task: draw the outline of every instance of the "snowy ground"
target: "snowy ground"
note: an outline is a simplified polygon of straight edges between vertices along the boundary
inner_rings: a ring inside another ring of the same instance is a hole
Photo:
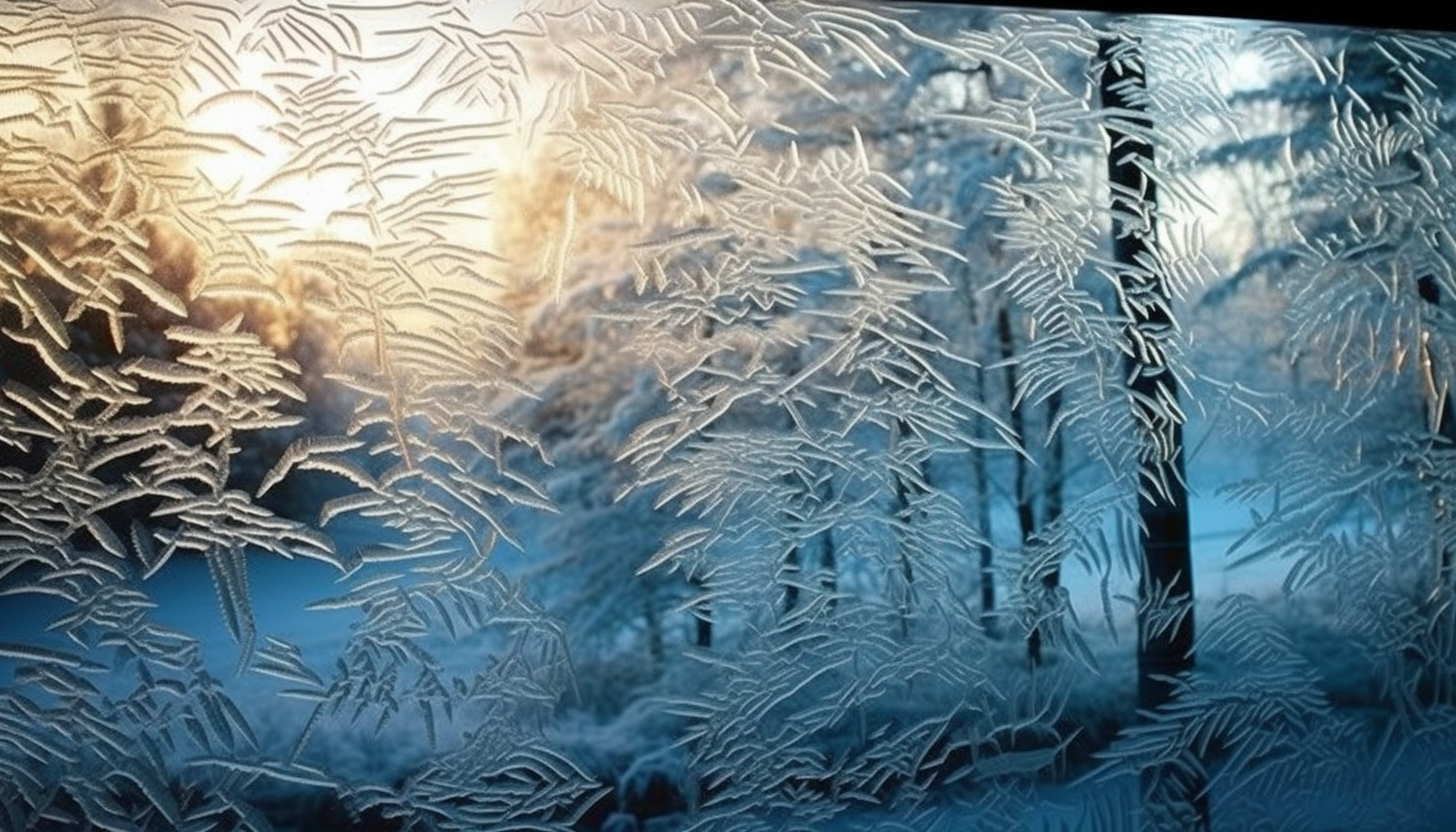
[[[1447,829],[1434,819],[1456,816],[1456,727],[1428,723],[1420,733],[1397,725],[1385,736],[1390,714],[1344,710],[1330,717],[1344,730],[1346,758],[1306,770],[1299,760],[1288,761],[1274,800],[1252,802],[1215,791],[1215,815],[1220,831],[1299,828],[1322,832],[1386,829],[1394,817],[1410,832]],[[1095,782],[1024,783],[1010,800],[985,801],[973,793],[909,820],[867,808],[841,813],[818,829],[908,828],[917,830],[1008,829],[1046,830],[1107,828],[1130,815],[1137,805],[1135,777],[1121,776]],[[238,648],[226,634],[208,573],[202,563],[178,559],[147,586],[160,603],[155,620],[201,639],[209,671],[222,680],[253,722],[267,751],[283,753],[310,711],[307,703],[277,698],[278,681],[253,674],[237,675]],[[313,666],[325,672],[347,638],[354,612],[308,611],[305,606],[340,591],[337,573],[320,563],[261,555],[250,561],[250,575],[259,636],[274,636],[296,644]],[[1249,526],[1248,508],[1219,497],[1217,487],[1246,472],[1226,463],[1215,477],[1208,466],[1193,469],[1191,511],[1196,586],[1200,616],[1208,616],[1221,598],[1240,592],[1277,604],[1287,565],[1271,558],[1236,570],[1227,567],[1227,549]],[[1080,673],[1073,706],[1083,712],[1126,711],[1132,698],[1132,613],[1125,603],[1114,608],[1119,640],[1102,627],[1104,594],[1100,578],[1077,563],[1068,563],[1062,578],[1102,675]],[[401,718],[374,737],[365,725],[324,724],[311,745],[311,762],[329,771],[359,779],[391,779],[412,770],[431,754],[416,720]],[[643,703],[602,721],[576,714],[555,728],[564,745],[605,769],[621,772],[636,758],[671,740],[650,703]],[[12,605],[0,626],[0,642],[32,641],[54,608],[41,602]],[[478,639],[451,647],[441,642],[444,662],[465,672],[488,650]],[[368,528],[345,522],[329,529],[341,551],[371,542]],[[1007,642],[992,671],[1009,679],[1026,672],[1019,645]],[[1328,674],[1359,665],[1351,656],[1321,655],[1312,658]],[[1133,583],[1124,576],[1108,583],[1109,595],[1133,596]],[[539,514],[540,527],[519,529],[529,546],[554,518]],[[464,719],[441,731],[446,744],[469,727]],[[503,559],[517,568],[532,561],[529,551]],[[1212,672],[1238,675],[1238,665],[1213,663]],[[1354,650],[1337,639],[1312,650]],[[1012,517],[997,516],[998,536],[1013,525]],[[0,679],[8,679],[13,665],[0,662]]]

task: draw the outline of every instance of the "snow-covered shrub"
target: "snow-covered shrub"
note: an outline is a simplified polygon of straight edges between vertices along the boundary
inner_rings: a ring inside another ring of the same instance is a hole
[[[698,805],[698,783],[690,768],[687,758],[680,750],[667,748],[637,758],[622,775],[617,785],[619,804],[622,811],[648,821],[664,816],[688,813]]]

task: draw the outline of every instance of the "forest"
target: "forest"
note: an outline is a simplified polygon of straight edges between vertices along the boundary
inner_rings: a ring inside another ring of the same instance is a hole
[[[1456,36],[1435,32],[963,5],[814,0],[18,0],[0,6],[0,830],[306,830],[635,832],[928,830],[1443,830],[1456,806],[1456,434],[1451,391],[1456,364]]]

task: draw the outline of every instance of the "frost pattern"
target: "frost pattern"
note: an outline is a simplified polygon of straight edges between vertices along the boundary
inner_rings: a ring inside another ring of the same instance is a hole
[[[118,0],[10,4],[0,11],[0,585],[19,622],[0,638],[0,826],[18,829],[298,828],[348,822],[404,829],[1124,828],[1320,827],[1339,785],[1371,807],[1342,821],[1419,828],[1441,814],[1456,693],[1452,415],[1452,129],[1443,90],[1456,80],[1456,43],[1445,38],[931,7],[788,3],[515,3]],[[1228,561],[1272,574],[1277,599],[1150,582],[1138,504],[1180,491],[1186,478],[1250,505]],[[1138,713],[1133,655],[1197,622],[1195,666],[1162,684],[1169,701]],[[205,568],[215,617],[171,625],[192,565]],[[274,611],[279,574],[317,572],[306,610]],[[1130,66],[1148,78],[1109,106],[1098,85]],[[1280,460],[1267,470],[1216,461],[1257,447]],[[1108,163],[1137,166],[1142,187],[1107,186]],[[1199,785],[1183,804],[1166,805],[1165,777]],[[1117,235],[1148,243],[1135,263],[1119,261]],[[1239,61],[1256,61],[1261,77],[1232,86]],[[1321,638],[1359,661],[1332,668]],[[1390,789],[1370,772],[1420,772]]]

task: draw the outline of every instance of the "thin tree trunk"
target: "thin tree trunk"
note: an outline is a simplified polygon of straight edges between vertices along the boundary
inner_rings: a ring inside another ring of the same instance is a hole
[[[795,540],[785,555],[782,573],[784,592],[782,604],[784,617],[788,617],[799,605],[805,584],[804,577],[806,554],[811,558],[814,553],[814,548],[818,548],[818,570],[815,576],[822,591],[829,597],[827,602],[831,611],[837,603],[834,595],[837,590],[837,581],[834,549],[831,529],[824,529],[814,534],[812,541],[813,546],[805,552],[799,543],[797,533],[792,534]],[[832,500],[832,486],[826,477],[816,485],[811,493],[805,497],[805,503],[800,521],[814,521],[816,505],[826,507]],[[785,480],[791,487],[795,484],[792,476],[786,475]],[[797,372],[799,367],[795,363],[789,368],[790,373]],[[788,519],[791,532],[795,519],[791,514]]]
[[[1048,452],[1047,479],[1044,492],[1045,496],[1043,528],[1057,522],[1062,516],[1065,481],[1065,448],[1060,430],[1055,430],[1062,408],[1062,396],[1059,390],[1051,393],[1048,399],[1047,410],[1048,430],[1051,431]],[[1060,562],[1057,562],[1048,577],[1048,586],[1055,587],[1059,585]]]
[[[1047,406],[1047,423],[1050,434],[1045,481],[1043,487],[1043,512],[1042,527],[1045,539],[1045,530],[1052,528],[1062,515],[1065,468],[1062,434],[1054,429],[1062,406],[1061,391],[1054,391],[1049,398]],[[1048,612],[1040,607],[1056,603],[1056,593],[1060,585],[1060,553],[1051,552],[1052,559],[1041,576],[1042,596],[1037,612],[1039,621]],[[1028,639],[1028,661],[1033,666],[1039,666],[1043,659],[1043,637],[1042,627],[1039,623],[1034,625]],[[1051,540],[1046,540],[1047,545],[1051,545]]]
[[[1441,527],[1445,525],[1450,508],[1442,495],[1436,498],[1435,517],[1438,533],[1436,544],[1437,587],[1443,589],[1451,586],[1453,563],[1453,554],[1451,542],[1442,538],[1440,534]],[[1429,419],[1437,435],[1448,442],[1456,442],[1456,421],[1452,414],[1452,400],[1449,390],[1442,393],[1432,387],[1428,392],[1427,408],[1438,407],[1439,411],[1435,419]],[[1418,279],[1418,292],[1421,299],[1434,308],[1439,308],[1441,301],[1440,289],[1433,276],[1425,275]],[[1442,396],[1438,402],[1433,399],[1438,395]]]
[[[710,605],[704,601],[700,601],[693,606],[693,615],[695,619],[695,643],[698,648],[711,648],[713,640],[713,625]],[[704,581],[698,575],[694,575],[688,579],[695,592],[702,592],[705,587]]]
[[[1024,411],[1016,399],[1018,379],[1013,359],[1017,351],[1008,302],[1000,307],[997,318],[998,339],[1005,370],[1010,425],[1013,432],[1024,445],[1028,445],[1026,437]],[[1023,558],[1030,556],[1036,530],[1035,507],[1030,488],[1029,461],[1018,453],[1015,457],[1014,492]],[[1028,658],[1031,666],[1040,665],[1042,636],[1035,619],[1040,615],[1039,605],[1034,594],[1027,600],[1032,609],[1033,621],[1027,635]],[[1024,582],[1020,584],[1025,591],[1028,585]]]
[[[896,472],[895,483],[896,517],[899,523],[898,559],[903,583],[903,593],[898,602],[898,611],[902,638],[908,638],[910,613],[913,605],[914,585],[914,570],[906,539],[909,535],[915,518],[914,497],[922,491],[919,485]],[[892,456],[897,445],[909,432],[908,425],[902,420],[897,419],[894,433],[891,438]]]
[[[818,581],[820,589],[827,597],[826,604],[831,613],[837,607],[838,597],[837,561],[832,528],[824,528],[816,537],[819,547],[819,568]],[[818,493],[821,505],[827,505],[833,500],[832,485],[826,478],[819,486]]]
[[[785,617],[792,613],[799,603],[800,597],[800,587],[801,559],[798,544],[790,547],[785,557],[783,572],[784,591],[783,602],[783,612]]]
[[[791,474],[787,473],[782,476],[783,482],[794,496],[787,501],[785,508],[785,525],[787,536],[793,541],[784,556],[779,572],[779,581],[783,584],[782,617],[787,620],[798,606],[801,598],[801,589],[803,568],[799,542],[801,531],[798,526],[812,509],[812,497],[799,495],[796,478]],[[802,508],[796,512],[795,502],[803,502]]]
[[[838,597],[837,566],[835,549],[832,534],[828,529],[820,533],[820,571],[819,584],[821,589],[827,597],[826,604],[831,612],[837,607]]]
[[[990,638],[997,638],[999,634],[996,618],[996,592],[994,566],[994,552],[990,506],[991,502],[986,455],[983,445],[988,436],[984,419],[975,419],[973,425],[972,470],[976,496],[976,530],[981,539],[978,561],[980,592],[980,621],[983,632]],[[975,355],[978,360],[972,371],[976,400],[983,403],[989,399],[986,372],[980,360],[987,353],[985,331],[989,319],[985,305],[977,302],[975,292],[971,291],[968,312],[974,324],[974,331],[977,335]],[[999,262],[1000,248],[993,236],[990,243],[993,262]]]
[[[1024,443],[1024,416],[1021,408],[1015,401],[1018,381],[1016,367],[1012,361],[1016,348],[1010,317],[1009,305],[1003,305],[998,312],[997,327],[1001,354],[1005,364],[1005,372],[1009,411],[1009,421],[1013,434]],[[1017,517],[1023,545],[1029,541],[1035,530],[1034,508],[1028,485],[1028,460],[1018,453],[1015,458],[1015,493]]]
[[[1104,64],[1100,87],[1102,106],[1109,111],[1104,124],[1108,140],[1113,244],[1128,351],[1124,362],[1135,426],[1141,437],[1137,484],[1142,556],[1139,597],[1138,708],[1148,714],[1165,707],[1175,695],[1175,679],[1194,667],[1193,584],[1181,422],[1177,414],[1178,386],[1168,364],[1167,341],[1173,329],[1171,293],[1164,276],[1155,269],[1157,188],[1143,170],[1152,166],[1155,151],[1149,137],[1153,125],[1146,109],[1146,83],[1141,46],[1135,37],[1124,35],[1102,41],[1098,56]],[[1143,830],[1208,830],[1211,821],[1201,760],[1143,768]]]
[[[710,605],[705,601],[700,601],[693,606],[692,613],[695,619],[695,643],[698,648],[711,648],[713,639],[713,624]],[[713,318],[707,315],[697,316],[698,337],[705,341],[711,340],[716,330]],[[695,593],[702,594],[707,586],[701,575],[694,571],[689,577],[689,583]],[[715,397],[708,400],[710,408]]]
[[[1449,703],[1456,694],[1456,671],[1452,665],[1456,658],[1456,616],[1450,607],[1453,590],[1453,562],[1456,558],[1456,541],[1452,540],[1450,506],[1440,483],[1435,483],[1436,493],[1433,509],[1433,519],[1435,559],[1435,591],[1428,596],[1435,611],[1429,630],[1435,643],[1426,671],[1427,681],[1422,687],[1425,699],[1431,703]],[[1456,445],[1456,418],[1452,415],[1453,400],[1449,390],[1441,392],[1435,386],[1435,368],[1427,367],[1426,373],[1428,422],[1447,450]],[[1419,277],[1418,290],[1421,299],[1434,308],[1440,307],[1441,297],[1440,288],[1432,275]],[[1430,413],[1430,408],[1439,408],[1435,414]]]
[[[984,449],[978,445],[972,449],[972,465],[977,500],[976,527],[982,541],[979,548],[979,573],[980,577],[981,627],[989,637],[996,638],[997,630],[995,618],[996,606],[993,545],[991,539],[990,498],[988,484],[987,468]],[[977,366],[974,371],[977,400],[986,401],[985,371]],[[980,441],[985,438],[984,420],[977,419],[974,426],[975,438]]]
[[[655,606],[652,594],[645,586],[643,595],[644,615],[647,629],[649,654],[655,667],[661,667],[665,656],[664,642],[661,618]]]

